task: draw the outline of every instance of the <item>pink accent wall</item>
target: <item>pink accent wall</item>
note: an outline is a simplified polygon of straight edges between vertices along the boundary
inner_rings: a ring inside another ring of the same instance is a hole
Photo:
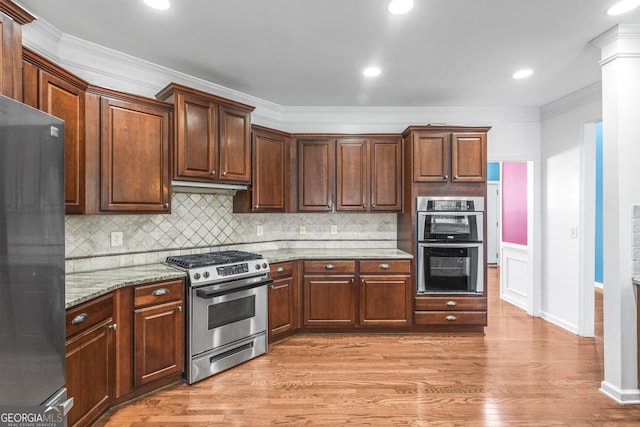
[[[527,162],[505,162],[502,166],[502,241],[508,243],[523,245],[527,245]]]

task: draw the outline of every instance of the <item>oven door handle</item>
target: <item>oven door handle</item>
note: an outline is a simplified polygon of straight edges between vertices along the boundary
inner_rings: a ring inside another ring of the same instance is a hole
[[[234,287],[221,289],[219,288],[206,288],[196,289],[196,296],[205,299],[209,299],[245,290],[272,284],[273,279],[268,277],[262,277],[257,280],[254,278],[243,280],[239,283],[234,283]]]
[[[419,246],[424,247],[447,248],[479,248],[483,247],[483,243],[419,243]]]

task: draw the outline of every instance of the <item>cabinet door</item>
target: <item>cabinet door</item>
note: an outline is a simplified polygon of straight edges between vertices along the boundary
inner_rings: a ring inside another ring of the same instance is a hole
[[[22,102],[22,29],[20,24],[4,13],[0,11],[0,93],[7,96]]]
[[[292,276],[287,278],[277,279],[269,286],[268,303],[268,311],[269,337],[270,339],[284,333],[295,329],[294,292],[294,284]]]
[[[333,326],[342,327],[355,325],[356,321],[354,278],[353,276],[304,276],[304,326]]]
[[[403,275],[364,275],[360,277],[360,324],[365,325],[388,326],[404,326],[409,324],[407,305],[409,300],[408,298],[409,292],[409,276]]]
[[[250,114],[245,111],[221,105],[218,107],[219,111],[220,141],[219,139],[220,173],[218,179],[222,181],[229,181],[241,183],[249,183],[251,178],[251,158],[250,145],[251,139],[250,118]]]
[[[111,317],[86,332],[66,341],[66,386],[68,390],[68,396],[74,398],[74,404],[68,415],[67,421],[69,426],[83,426],[90,425],[110,405],[113,395],[115,379],[115,340],[115,333],[108,327],[112,322]]]
[[[284,136],[264,131],[254,131],[253,140],[253,165],[252,210],[258,212],[286,212],[287,188],[288,182],[287,171],[288,151],[287,140]]]
[[[452,182],[486,182],[486,133],[452,133]]]
[[[181,300],[170,303],[152,306],[135,310],[134,315],[134,385],[139,386],[173,373],[182,372],[183,368],[184,338],[184,320]]]
[[[209,180],[216,180],[220,171],[217,171],[218,147],[216,142],[218,133],[217,122],[217,108],[215,104],[195,96],[177,92],[175,96],[176,134],[176,168],[175,172],[176,177],[193,178]]]
[[[413,154],[413,178],[414,182],[445,182],[449,180],[450,170],[450,156],[449,133],[440,133],[438,134],[417,132],[413,134],[412,142]]]
[[[336,144],[336,185],[337,190],[336,195],[336,210],[355,211],[367,211],[368,207],[370,195],[369,178],[369,167],[368,162],[369,158],[368,143],[367,139],[339,139]]]
[[[169,111],[151,106],[102,97],[101,105],[101,210],[123,212],[169,212],[169,189],[170,182],[169,165]]]
[[[320,139],[316,140],[298,140],[298,211],[329,211],[333,210],[333,198],[335,170],[335,141],[330,139]]]
[[[402,181],[401,176],[402,168],[401,143],[400,139],[382,140],[371,139],[371,148],[371,211],[400,211],[402,208]]]
[[[84,167],[85,163],[84,152],[84,122],[85,94],[82,90],[45,71],[40,71],[40,109],[65,121],[64,127],[65,149],[65,207],[67,213],[83,213],[85,192],[84,181]]]

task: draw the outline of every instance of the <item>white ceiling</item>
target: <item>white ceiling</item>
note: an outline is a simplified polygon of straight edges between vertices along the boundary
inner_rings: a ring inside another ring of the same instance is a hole
[[[389,106],[428,107],[432,106],[539,107],[600,81],[599,50],[588,42],[619,23],[640,23],[640,8],[622,17],[609,17],[603,12],[616,0],[416,0],[414,10],[402,17],[387,13],[388,0],[171,0],[172,8],[163,12],[151,10],[140,0],[16,0],[24,7],[62,32],[283,106]],[[533,77],[518,81],[511,79],[511,73],[526,67],[535,69]],[[365,79],[361,69],[372,64],[382,67],[380,77]]]

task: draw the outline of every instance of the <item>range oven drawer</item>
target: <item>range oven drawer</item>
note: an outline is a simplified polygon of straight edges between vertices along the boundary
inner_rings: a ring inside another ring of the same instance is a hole
[[[415,310],[420,311],[424,310],[429,311],[440,311],[444,310],[449,311],[470,311],[487,310],[487,301],[485,297],[476,298],[474,297],[458,297],[454,296],[448,297],[438,297],[434,296],[422,297],[419,296],[415,298]]]

